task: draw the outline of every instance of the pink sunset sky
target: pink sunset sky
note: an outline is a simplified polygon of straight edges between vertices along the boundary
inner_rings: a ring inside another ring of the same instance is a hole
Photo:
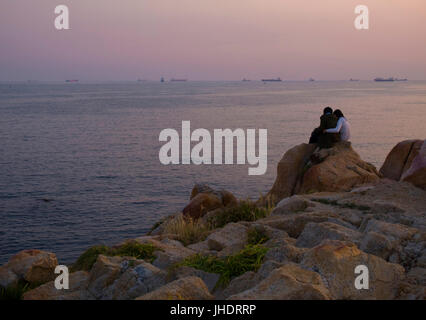
[[[158,80],[161,76],[183,78],[194,80],[239,80],[243,78],[256,79],[267,77],[279,77],[290,80],[303,80],[311,77],[321,80],[333,80],[353,78],[370,79],[379,76],[407,77],[411,79],[426,79],[426,0],[178,0],[122,0],[118,1],[94,0],[0,0],[0,81],[27,80],[62,80],[67,79],[94,80],[134,80],[138,78]],[[68,5],[70,12],[70,30],[59,31],[54,28],[54,8],[61,4]],[[370,30],[360,32],[354,28],[355,8],[359,4],[367,5],[370,11]]]

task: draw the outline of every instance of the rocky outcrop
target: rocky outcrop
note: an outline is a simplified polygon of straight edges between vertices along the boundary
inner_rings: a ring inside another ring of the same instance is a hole
[[[424,161],[424,146],[411,142],[398,147],[406,151],[388,157],[393,164],[382,170],[383,175],[394,174],[395,179],[381,179],[373,166],[362,161],[348,143],[340,143],[329,149],[314,150],[316,146],[303,144],[288,151],[279,164],[277,179],[268,196],[277,206],[262,219],[229,223],[219,228],[211,224],[202,237],[196,237],[198,243],[186,242],[166,226],[178,219],[184,223],[180,226],[185,231],[185,221],[192,223],[191,219],[182,219],[182,212],[168,218],[150,234],[134,239],[138,244],[151,244],[155,249],[147,261],[131,257],[99,255],[90,272],[81,271],[70,274],[70,290],[56,290],[52,280],[54,267],[57,263],[54,255],[36,250],[21,252],[0,268],[0,287],[14,286],[21,281],[51,281],[26,293],[23,298],[28,300],[127,299],[155,300],[184,299],[369,299],[426,299],[426,191],[422,190]],[[196,185],[191,194],[191,202],[185,212],[187,217],[200,219],[196,222],[206,228],[210,218],[226,213],[232,214],[238,207],[224,211],[225,206],[234,206],[237,200],[227,191],[216,191],[205,185]],[[355,268],[361,264],[369,270],[369,289],[355,288]],[[249,257],[254,255],[260,245],[262,254],[254,265]],[[393,174],[389,168],[398,164]],[[227,221],[239,221],[234,216]],[[182,243],[193,243],[186,246]]]
[[[349,191],[358,185],[374,182],[379,179],[379,174],[374,166],[362,160],[358,154],[354,151],[349,142],[341,142],[329,149],[322,149],[314,153],[315,159],[310,167],[305,173],[300,183],[300,187],[295,190],[299,194],[314,192],[333,191],[331,192]]]
[[[39,250],[24,250],[11,257],[6,265],[0,267],[0,285],[6,287],[14,285],[21,280],[33,285],[40,285],[52,280],[55,278],[54,270],[58,263],[56,256],[52,253]]]
[[[302,144],[293,148],[286,152],[278,165],[277,173],[277,177],[272,188],[265,197],[275,203],[286,197],[296,194],[303,194],[315,192],[330,191],[335,192],[348,191],[359,185],[374,182],[378,180],[380,176],[374,166],[362,160],[359,156],[352,148],[350,142],[339,142],[334,147],[327,149],[316,149],[315,145]]]
[[[156,290],[144,295],[137,298],[136,300],[211,300],[215,298],[210,294],[208,289],[204,283],[200,278],[196,277],[187,277],[172,282]]]

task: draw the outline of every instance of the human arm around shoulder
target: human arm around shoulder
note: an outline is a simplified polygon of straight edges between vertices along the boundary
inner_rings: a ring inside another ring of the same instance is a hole
[[[342,117],[338,120],[337,125],[335,128],[332,128],[325,130],[325,132],[330,133],[339,133],[342,127],[343,123],[346,120]]]

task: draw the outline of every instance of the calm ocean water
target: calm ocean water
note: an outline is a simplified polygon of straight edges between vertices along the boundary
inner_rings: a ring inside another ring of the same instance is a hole
[[[42,83],[14,84],[0,83],[0,264],[6,262],[11,255],[22,249],[36,248],[55,252],[61,263],[70,263],[87,247],[99,243],[111,244],[142,235],[160,218],[178,211],[187,203],[192,186],[199,181],[226,189],[241,197],[256,197],[268,191],[275,178],[276,165],[285,151],[294,145],[306,142],[312,129],[318,125],[322,108],[327,105],[341,108],[351,123],[354,147],[364,159],[379,167],[392,147],[401,140],[413,138],[426,138],[426,82],[406,82],[380,83],[361,81],[357,82],[290,82],[262,84],[258,82],[106,83],[47,84]],[[167,128],[181,129],[181,120],[191,120],[191,129],[238,128],[268,128],[268,170],[264,176],[248,176],[246,165],[220,165],[203,166],[187,165],[162,166],[157,157],[162,144],[158,140],[160,130]]]

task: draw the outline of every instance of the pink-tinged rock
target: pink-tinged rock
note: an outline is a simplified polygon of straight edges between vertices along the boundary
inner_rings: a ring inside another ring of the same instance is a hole
[[[390,152],[387,156],[384,163],[381,168],[380,172],[384,177],[392,180],[399,181],[405,170],[409,168],[414,158],[417,154],[419,148],[423,142],[422,140],[406,140],[397,144]]]
[[[407,171],[402,174],[401,180],[409,182],[422,189],[426,190],[426,139],[422,145],[417,155],[413,160],[410,167]]]

